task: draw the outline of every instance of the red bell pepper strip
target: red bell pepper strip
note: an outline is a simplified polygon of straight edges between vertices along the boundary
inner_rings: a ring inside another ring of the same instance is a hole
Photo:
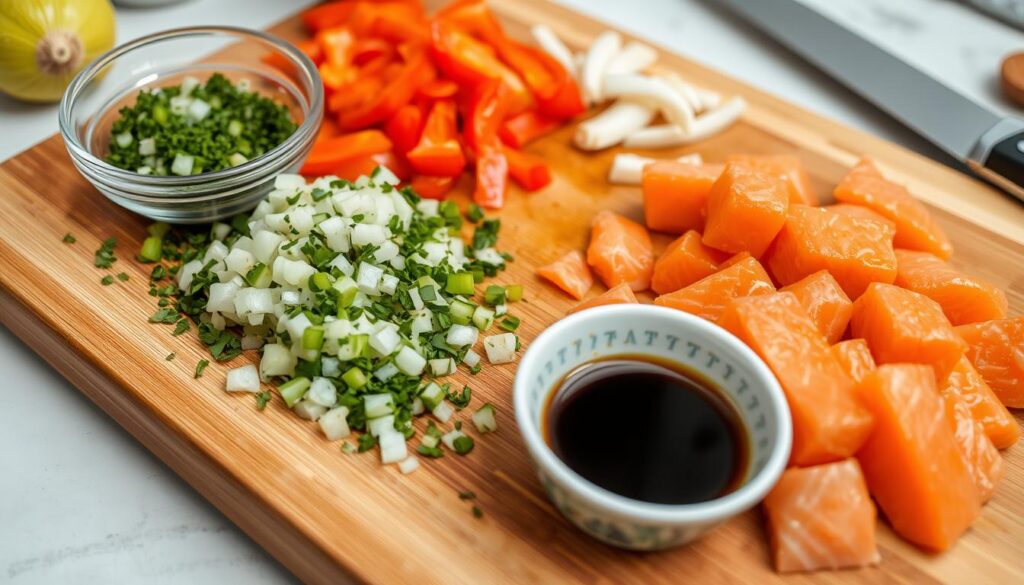
[[[425,120],[424,110],[413,104],[407,104],[399,109],[386,123],[384,129],[385,133],[392,142],[397,153],[404,155],[419,143]]]
[[[365,130],[338,136],[320,141],[315,144],[300,172],[306,175],[320,175],[336,173],[338,167],[350,160],[390,151],[392,143],[380,130]]]
[[[413,177],[410,185],[413,191],[421,197],[429,199],[443,199],[446,194],[453,188],[458,179],[457,177],[445,177],[417,175]]]
[[[308,40],[297,41],[292,44],[313,61],[315,65],[319,66],[324,60],[323,52],[318,42],[310,39]],[[260,59],[265,63],[290,76],[294,76],[294,67],[291,61],[279,53],[267,53]]]
[[[320,45],[326,61],[333,64],[347,66],[351,64],[352,53],[355,43],[355,38],[351,30],[348,27],[340,26],[322,30],[315,37],[315,42]]]
[[[301,18],[304,24],[310,31],[315,32],[328,28],[340,25],[346,22],[351,15],[357,3],[355,2],[332,2],[317,6],[303,12]]]
[[[336,137],[341,133],[335,122],[328,117],[325,117],[322,121],[319,131],[315,140],[315,143],[319,143],[325,140]]]
[[[539,111],[550,116],[561,118],[570,118],[584,113],[586,109],[579,92],[578,86],[562,65],[545,52],[504,37],[495,44],[499,55],[511,68],[519,74],[536,99]]]
[[[508,161],[509,173],[513,180],[525,190],[530,192],[538,190],[550,184],[552,180],[550,170],[545,162],[539,158],[505,146],[503,151]]]
[[[493,79],[482,82],[475,88],[468,105],[464,127],[465,140],[468,147],[475,152],[482,146],[500,144],[497,138],[499,128],[507,114],[509,94],[506,86],[498,80]]]
[[[452,99],[443,99],[435,102],[426,120],[419,143],[406,154],[412,167],[421,175],[456,177],[462,172],[466,164],[465,156],[458,138],[456,105]]]
[[[399,73],[380,90],[374,98],[354,109],[342,110],[338,111],[338,122],[342,129],[351,130],[363,128],[382,122],[390,117],[402,106],[408,103],[422,85],[432,80],[436,74],[434,69],[430,64],[425,51],[418,51],[402,67]]]
[[[384,57],[392,59],[395,52],[395,48],[393,44],[382,39],[374,38],[358,38],[352,48],[352,64],[358,66],[363,66],[377,58]]]
[[[562,126],[562,121],[545,115],[534,110],[530,110],[507,119],[500,127],[498,133],[504,143],[514,148],[519,149],[536,139],[555,131]]]
[[[435,62],[445,75],[460,85],[472,87],[488,79],[499,79],[507,85],[510,91],[510,111],[521,112],[532,104],[532,96],[519,76],[499,60],[490,46],[457,29],[446,25],[441,21],[435,21],[432,26],[431,46]]]
[[[445,79],[438,79],[424,85],[419,90],[418,95],[430,99],[439,99],[451,97],[457,94],[459,90],[459,86],[453,81]]]
[[[384,90],[385,84],[379,75],[362,75],[342,86],[332,87],[332,92],[328,100],[328,110],[333,113],[349,112],[354,111],[379,98],[380,94]],[[345,128],[353,130],[360,128]]]
[[[448,23],[490,43],[500,38],[504,38],[505,34],[500,24],[483,0],[457,0],[447,4],[437,12],[435,17]]]
[[[475,178],[476,176],[476,183],[473,195],[474,202],[483,207],[493,209],[501,208],[504,204],[508,180],[509,167],[507,158],[499,145],[485,145],[479,151],[477,155]]]

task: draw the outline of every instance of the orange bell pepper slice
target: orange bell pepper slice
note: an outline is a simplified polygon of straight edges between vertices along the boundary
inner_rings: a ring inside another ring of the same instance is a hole
[[[516,73],[500,61],[491,47],[466,33],[445,24],[441,21],[435,21],[432,26],[431,47],[435,62],[445,75],[460,85],[472,87],[488,79],[498,79],[507,85],[510,91],[510,110],[518,113],[529,107],[533,100],[528,89]]]
[[[351,64],[352,54],[356,41],[354,34],[348,27],[340,26],[322,30],[315,35],[315,42],[320,46],[326,61],[333,64],[347,66]]]
[[[442,177],[421,175],[417,175],[413,177],[410,185],[414,192],[423,198],[432,199],[443,199],[448,192],[453,188],[459,178],[455,177]]]
[[[337,169],[354,159],[390,151],[392,143],[380,130],[363,130],[326,139],[315,143],[300,172],[305,175],[314,175],[337,174]]]
[[[519,149],[533,141],[554,131],[562,126],[562,121],[533,110],[529,110],[505,120],[499,129],[498,134],[504,143],[514,148]]]
[[[513,180],[525,190],[530,192],[538,190],[550,184],[552,180],[550,169],[541,158],[504,146],[504,153],[508,161],[509,174]]]
[[[338,122],[342,129],[351,130],[368,127],[384,121],[394,114],[400,107],[410,102],[419,87],[433,79],[436,74],[428,59],[425,51],[421,50],[412,55],[410,59],[404,63],[399,72],[370,100],[356,108],[338,111]]]
[[[340,130],[335,122],[326,116],[322,121],[319,131],[315,140],[315,143],[319,143],[325,140],[336,137],[340,134]]]
[[[304,25],[312,32],[316,32],[345,23],[351,15],[355,8],[357,2],[331,2],[314,7],[303,12],[300,17]]]
[[[435,17],[449,24],[487,41],[492,42],[499,38],[503,38],[505,34],[500,24],[483,0],[457,0],[447,4],[437,12]]]
[[[430,99],[441,99],[455,96],[459,90],[459,86],[453,81],[445,79],[438,79],[424,85],[419,90],[418,95]]]
[[[435,102],[426,120],[419,143],[406,154],[412,167],[420,174],[434,176],[456,177],[462,172],[466,164],[465,156],[458,138],[456,105],[452,99],[442,99]]]

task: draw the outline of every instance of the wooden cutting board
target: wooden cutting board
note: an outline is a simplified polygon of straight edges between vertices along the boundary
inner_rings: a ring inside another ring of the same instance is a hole
[[[149,222],[108,202],[74,171],[59,137],[53,137],[0,166],[0,320],[258,542],[306,582],[449,583],[631,582],[636,583],[809,581],[808,575],[780,577],[771,570],[760,512],[749,512],[687,548],[654,554],[625,553],[587,538],[568,524],[548,502],[532,470],[516,430],[510,399],[514,365],[490,367],[471,380],[476,405],[487,399],[498,406],[500,431],[479,441],[472,455],[429,461],[407,478],[393,467],[381,468],[376,454],[345,455],[322,438],[316,426],[289,414],[278,400],[259,413],[252,397],[224,393],[225,370],[255,359],[252,355],[209,367],[201,380],[192,379],[195,366],[205,351],[191,334],[171,338],[168,326],[146,324],[156,305],[147,292],[148,268],[132,260]],[[701,145],[655,156],[699,152],[712,162],[736,152],[797,154],[808,168],[815,188],[823,196],[862,152],[875,156],[890,176],[907,184],[930,205],[958,248],[953,263],[1006,289],[1013,314],[1024,313],[1024,206],[974,180],[900,148],[822,118],[667,52],[660,65],[719,92],[743,95],[751,105],[742,122]],[[526,284],[528,302],[515,305],[526,344],[574,303],[534,277],[533,268],[585,243],[590,216],[601,208],[641,217],[639,189],[609,186],[605,179],[613,151],[587,155],[570,148],[571,127],[529,148],[553,164],[555,183],[530,197],[514,191],[501,215],[504,227],[499,245],[517,258],[498,282]],[[1019,579],[1024,556],[1024,446],[1006,451],[1007,473],[1000,490],[965,537],[947,554],[930,557],[880,527],[881,565],[873,569],[816,574],[812,578],[836,582],[1009,582]],[[574,47],[585,44],[606,26],[541,0],[500,0],[492,3],[512,34],[524,38],[529,24],[546,21]],[[102,287],[91,255],[109,235],[119,239],[117,271],[125,270],[132,279]],[[457,493],[472,489],[485,516],[476,520]],[[304,35],[295,19],[272,29],[288,39]],[[68,231],[78,237],[75,245],[60,243]]]

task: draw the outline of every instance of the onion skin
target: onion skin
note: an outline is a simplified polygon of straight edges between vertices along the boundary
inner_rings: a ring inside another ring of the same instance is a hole
[[[24,101],[45,103],[58,101],[74,76],[87,64],[113,46],[115,38],[115,21],[114,12],[109,0],[4,0],[3,8],[0,12],[0,91]]]

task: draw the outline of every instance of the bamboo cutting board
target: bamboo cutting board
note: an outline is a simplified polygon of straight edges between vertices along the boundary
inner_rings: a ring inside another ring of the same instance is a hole
[[[1024,562],[1024,446],[1005,451],[1008,472],[996,497],[987,505],[971,531],[947,554],[932,557],[899,540],[885,526],[880,527],[881,566],[871,569],[781,577],[772,572],[759,512],[749,512],[689,547],[656,554],[626,553],[595,542],[570,526],[547,501],[533,473],[515,427],[510,396],[515,365],[488,367],[477,377],[456,376],[474,387],[474,405],[488,400],[498,405],[500,431],[479,441],[472,455],[428,461],[411,477],[380,466],[377,454],[345,455],[322,438],[316,426],[289,414],[279,400],[259,413],[252,398],[223,392],[225,370],[254,359],[244,355],[229,364],[212,364],[201,379],[193,380],[195,364],[206,352],[191,334],[171,338],[168,326],[146,324],[156,305],[147,292],[148,268],[132,261],[148,222],[106,201],[75,172],[57,136],[0,165],[0,320],[299,577],[308,582],[527,583],[615,582],[654,583],[749,581],[754,582],[1006,582],[1017,581]],[[660,65],[723,94],[742,94],[751,105],[742,122],[707,142],[665,156],[697,151],[713,162],[735,152],[797,154],[803,161],[819,194],[824,195],[862,152],[876,156],[889,176],[905,182],[931,206],[957,247],[954,263],[1007,289],[1013,315],[1024,313],[1024,206],[980,183],[895,146],[831,122],[673,55],[663,54]],[[604,179],[613,153],[583,154],[570,147],[571,127],[530,147],[553,164],[555,183],[531,197],[514,192],[502,218],[501,246],[517,258],[497,282],[526,284],[529,302],[514,305],[526,344],[574,303],[533,277],[533,268],[585,243],[590,216],[601,208],[641,217],[639,189],[609,186]],[[547,22],[571,45],[582,46],[606,26],[540,0],[497,0],[492,4],[512,34],[524,38],[529,24]],[[129,272],[131,280],[104,287],[92,262],[93,251],[110,235],[120,242],[115,270]],[[457,492],[474,490],[485,517],[476,520]],[[304,35],[295,18],[272,30],[289,39]],[[74,246],[60,243],[67,231],[78,237]]]

